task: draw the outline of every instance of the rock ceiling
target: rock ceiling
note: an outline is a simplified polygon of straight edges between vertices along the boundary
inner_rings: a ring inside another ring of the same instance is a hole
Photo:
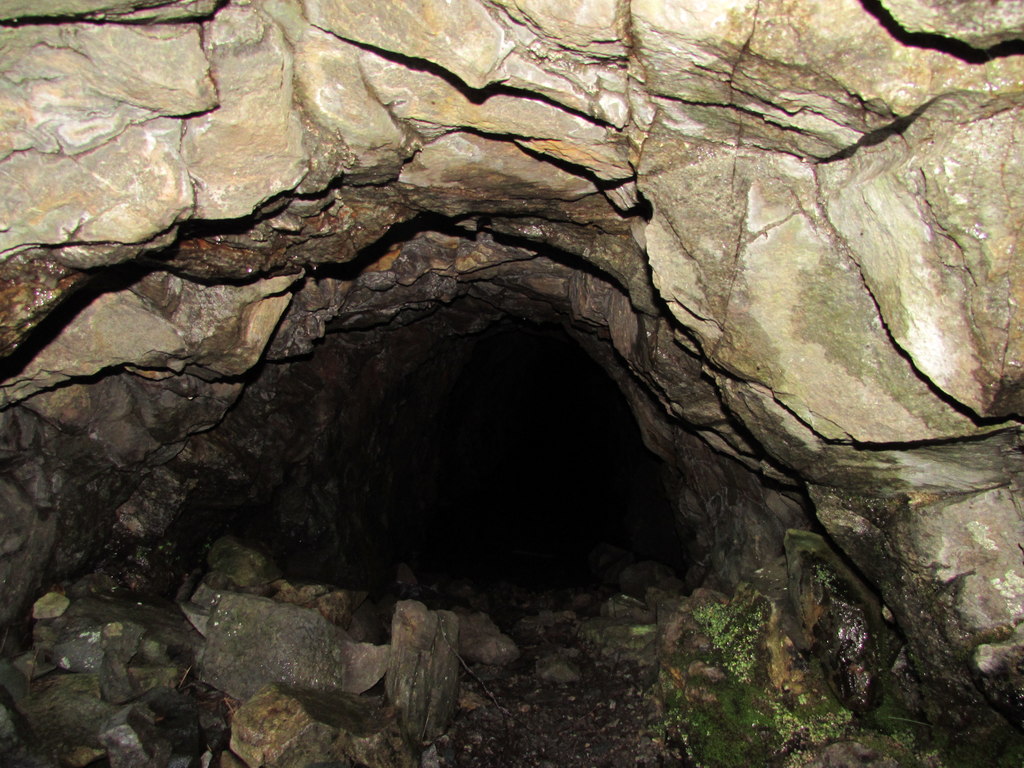
[[[5,528],[0,543],[9,606],[20,607],[44,578],[87,563],[102,548],[114,508],[156,498],[185,500],[211,466],[242,487],[253,478],[233,465],[214,428],[237,402],[273,423],[273,411],[246,404],[245,391],[304,399],[274,366],[332,346],[322,339],[350,335],[354,358],[324,351],[312,380],[373,395],[350,367],[394,342],[388,377],[429,356],[433,338],[473,334],[505,314],[562,324],[624,389],[651,449],[677,467],[701,451],[736,458],[736,469],[787,490],[809,488],[820,521],[881,591],[905,630],[937,610],[945,629],[916,647],[929,676],[978,701],[987,671],[948,659],[992,657],[991,640],[1007,641],[1024,617],[1024,571],[1014,542],[1024,540],[1017,485],[1024,354],[1019,243],[1024,217],[1023,155],[1024,59],[1019,54],[1024,15],[1014,3],[832,0],[583,0],[422,0],[406,3],[360,0],[57,0],[45,4],[0,0],[0,268]],[[775,503],[771,543],[794,518],[783,493],[764,491]],[[247,432],[237,430],[236,459],[241,463]],[[963,585],[954,599],[942,595],[952,578]]]

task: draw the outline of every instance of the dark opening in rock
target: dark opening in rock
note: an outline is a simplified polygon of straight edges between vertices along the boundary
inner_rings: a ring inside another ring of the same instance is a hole
[[[491,580],[502,579],[536,586],[583,582],[592,579],[586,556],[600,542],[609,542],[647,557],[682,567],[680,547],[660,474],[662,463],[643,446],[638,428],[619,390],[596,363],[558,330],[509,322],[477,343],[446,404],[439,450],[441,457],[437,506],[428,519],[419,561],[428,570]]]
[[[0,0],[0,178],[0,636],[4,652],[37,655],[27,640],[86,577],[133,594],[193,595],[212,542],[228,532],[257,542],[294,583],[274,593],[310,595],[307,579],[377,596],[395,585],[396,563],[489,579],[574,582],[594,541],[616,543],[642,559],[580,603],[552,598],[519,631],[529,642],[583,638],[654,664],[683,761],[703,765],[887,764],[855,721],[800,688],[808,651],[826,657],[833,693],[900,744],[891,724],[919,724],[918,753],[942,749],[941,732],[1003,766],[1022,765],[1024,578],[1022,502],[1024,342],[1020,329],[1024,97],[1024,4],[986,0],[757,0],[648,2],[528,0]],[[72,681],[70,692],[132,707],[75,759],[126,763],[174,701],[123,701],[156,679],[177,685],[184,668],[135,655],[138,632],[108,627],[108,678]],[[784,541],[788,530],[820,531],[867,583],[860,590],[817,549],[786,576]],[[315,713],[324,701],[284,688],[256,701],[241,719],[257,737],[267,710]],[[553,681],[585,680],[579,720],[594,724],[595,670],[569,656],[540,661]],[[499,748],[476,765],[602,763],[583,753],[582,748],[516,762]],[[0,750],[20,720],[0,694]],[[252,765],[274,763],[250,744],[234,753]],[[424,623],[408,650],[442,637]],[[599,621],[582,632],[584,602]],[[271,611],[263,594],[243,603]]]

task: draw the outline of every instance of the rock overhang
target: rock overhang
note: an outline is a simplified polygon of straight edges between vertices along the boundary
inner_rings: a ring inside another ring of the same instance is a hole
[[[859,2],[585,3],[572,18],[547,2],[465,2],[461,17],[440,2],[423,2],[420,15],[392,16],[386,3],[361,4],[353,16],[344,2],[263,0],[231,3],[68,3],[56,25],[38,17],[6,26],[3,99],[10,107],[0,172],[12,182],[0,203],[4,341],[10,355],[3,386],[10,455],[28,455],[33,418],[101,446],[94,467],[145,468],[146,494],[168,482],[158,469],[222,418],[255,371],[326,347],[320,339],[350,332],[381,334],[421,317],[433,333],[468,333],[504,313],[559,322],[603,364],[628,396],[650,447],[671,462],[684,463],[680,434],[694,435],[762,477],[829,498],[821,519],[870,577],[873,557],[898,557],[859,499],[905,499],[911,508],[947,520],[946,509],[1016,508],[1021,366],[1016,247],[1022,224],[1017,168],[1024,65],[1018,56],[994,56],[983,64],[897,39]],[[16,470],[5,483],[18,529],[4,547],[40,569],[55,541],[41,510],[74,516],[54,489],[30,490]],[[889,3],[893,16],[982,45],[1014,38],[1014,19],[980,16],[966,32],[938,13],[940,3]],[[986,564],[992,575],[974,595],[989,604],[992,579],[1013,592],[1020,563],[1008,556]],[[128,437],[124,411],[106,403],[114,393],[135,403],[164,402],[136,421],[147,440]],[[973,632],[998,632],[1021,620],[1013,593]],[[113,291],[94,282],[122,265],[144,265],[138,279]],[[83,308],[64,327],[39,326],[71,297]],[[96,492],[127,500],[139,483],[107,477]],[[1006,539],[1021,538],[1012,514],[991,513]],[[95,555],[99,541],[65,545],[76,563]],[[944,543],[918,557],[946,563]],[[0,7],[13,20],[25,13],[15,2]],[[887,571],[873,579],[894,589],[899,580]],[[877,546],[859,550],[851,530]]]

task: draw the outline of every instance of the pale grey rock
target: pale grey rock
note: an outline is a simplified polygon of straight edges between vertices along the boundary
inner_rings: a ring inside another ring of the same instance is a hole
[[[413,186],[443,190],[456,195],[478,196],[482,193],[491,197],[563,200],[575,200],[597,191],[592,182],[531,157],[511,143],[479,137],[471,134],[452,133],[429,144],[403,169],[399,182]]]
[[[128,128],[114,141],[76,157],[28,152],[14,154],[0,164],[0,175],[7,180],[5,193],[0,200],[0,254],[34,244],[58,244],[69,241],[131,243],[147,240],[187,217],[193,210],[192,188],[180,154],[181,126],[178,121],[164,118]]]
[[[281,27],[255,6],[230,5],[205,26],[204,45],[218,88],[221,105],[216,111],[187,120],[181,152],[195,185],[196,215],[203,218],[220,219],[243,217],[274,195],[295,188],[308,171],[309,157],[304,147],[301,120],[293,105],[293,63]]]
[[[626,51],[624,40],[629,11],[628,4],[620,0],[582,0],[576,3],[567,4],[558,0],[496,0],[513,18],[535,30],[544,37],[552,40],[565,47],[602,56],[625,57]]]
[[[0,389],[4,403],[19,399],[77,376],[87,376],[113,366],[129,363],[139,369],[166,369],[180,373],[188,363],[210,376],[239,375],[257,362],[291,298],[285,291],[296,278],[287,276],[262,280],[239,286],[207,286],[164,274],[155,274],[135,285],[133,289],[100,294],[15,377],[7,380]]]
[[[385,0],[303,0],[306,15],[313,24],[342,38],[418,59],[426,59],[452,72],[472,88],[482,88],[495,79],[495,70],[512,48],[512,43],[506,31],[495,19],[484,4],[473,0],[420,0],[396,5]]]
[[[383,679],[388,668],[390,657],[390,646],[365,642],[348,642],[343,645],[344,675],[342,690],[354,694],[366,693]]]
[[[249,545],[233,536],[224,536],[213,543],[207,555],[207,561],[211,570],[227,578],[232,585],[239,587],[249,587],[268,584],[281,576],[281,572],[267,552],[263,548]]]
[[[396,708],[403,732],[415,743],[432,740],[444,732],[455,710],[458,690],[458,668],[459,620],[455,614],[448,611],[431,611],[418,601],[404,600],[397,603],[392,619],[391,640],[392,649],[385,681],[388,701]]]
[[[70,600],[63,594],[59,592],[48,592],[34,602],[32,612],[32,618],[36,620],[54,619],[62,615],[67,609],[70,604]]]
[[[952,99],[935,105],[907,131],[905,140],[863,150],[844,164],[829,165],[820,176],[824,199],[830,218],[851,250],[895,340],[933,384],[980,415],[997,416],[1019,411],[1024,363],[1024,335],[1007,308],[1019,301],[1014,244],[1024,223],[1024,192],[1003,180],[1024,170],[1017,146],[1022,136],[1020,108],[979,111],[970,100]]]
[[[903,47],[855,0],[809,6],[795,0],[742,0],[711,4],[694,0],[668,4],[652,0],[642,0],[631,5],[634,35],[647,86],[652,93],[702,106],[692,109],[684,105],[679,111],[688,117],[687,133],[715,140],[730,140],[750,134],[765,146],[821,157],[854,143],[858,136],[886,125],[895,116],[909,114],[938,94],[964,90],[1012,89],[1022,70],[1019,62],[995,61],[981,70],[965,68],[953,57],[929,49]],[[783,128],[785,132],[766,132],[765,123]],[[876,61],[876,66],[863,67],[864,60]],[[741,108],[723,110],[715,105]]]
[[[14,21],[52,17],[61,18],[80,18],[99,21],[134,22],[176,21],[209,16],[216,8],[219,0],[48,0],[44,4],[34,0],[1,0],[0,5],[0,19]]]
[[[974,424],[934,395],[891,342],[884,325],[855,265],[835,241],[831,225],[818,213],[814,170],[794,158],[667,138],[647,141],[641,163],[641,188],[655,209],[645,235],[655,282],[676,318],[699,336],[708,356],[745,381],[743,388],[761,387],[799,420],[825,439],[885,442],[921,440],[976,432]],[[727,187],[718,182],[724,175],[732,180]]]
[[[954,603],[960,620],[965,628],[976,634],[1001,625],[1017,625],[1024,617],[1024,566],[1019,548],[1006,544],[1024,542],[1024,523],[1021,519],[1012,493],[1008,489],[1001,488],[917,505],[922,517],[894,524],[907,526],[901,554],[928,564],[934,588],[956,580],[959,586]]]
[[[183,25],[132,26],[75,24],[63,26],[33,26],[0,31],[0,70],[5,74],[0,91],[0,160],[17,150],[36,149],[42,152],[75,155],[103,145],[119,136],[127,127],[163,116],[181,116],[206,111],[217,106],[217,96],[197,28]],[[125,157],[137,158],[139,150],[124,146]],[[141,169],[149,164],[147,160],[136,161]],[[152,185],[155,194],[160,185]]]
[[[269,683],[279,682],[323,691],[344,691],[346,681],[345,646],[349,641],[343,631],[327,622],[318,612],[252,595],[225,592],[215,606],[206,625],[206,645],[200,667],[201,679],[236,698],[247,699]]]
[[[1024,6],[1016,2],[990,2],[982,0],[881,0],[882,5],[906,32],[933,34],[960,40],[976,48],[985,49],[1007,41],[1024,39]]]
[[[505,4],[513,18],[503,17],[475,0],[460,0],[454,5],[433,0],[403,5],[399,11],[390,5],[381,12],[375,6],[351,2],[326,2],[322,0],[305,0],[305,9],[312,23],[343,38],[416,59],[425,59],[452,73],[472,89],[481,89],[494,82],[536,93],[621,128],[628,122],[627,81],[622,62],[608,63],[609,57],[620,57],[624,63],[623,48],[620,42],[603,40],[611,28],[624,23],[624,9],[601,0],[588,3],[572,14],[550,3]],[[577,52],[568,51],[565,45],[572,37]]]
[[[175,304],[170,319],[190,347],[190,363],[214,376],[232,376],[241,374],[257,363],[281,317],[290,303],[291,295],[288,290],[299,276],[284,276],[262,279],[238,286],[226,285],[207,286],[167,276],[167,298],[173,297]]]
[[[483,133],[521,137],[528,148],[589,169],[602,178],[621,179],[632,175],[624,145],[620,144],[614,132],[592,121],[564,110],[546,101],[499,93],[482,100],[471,100],[465,92],[438,75],[422,70],[410,69],[367,50],[361,57],[362,69],[374,93],[397,117],[414,122],[422,133],[438,136],[454,128],[470,128]]]
[[[197,593],[192,602],[182,606],[190,621],[202,631],[208,642],[203,659],[203,674],[216,685],[238,697],[245,698],[268,682],[282,682],[326,691],[335,689],[357,694],[364,692],[382,680],[388,664],[390,650],[388,646],[351,641],[346,633],[326,620],[317,610],[246,594],[219,592],[205,597]],[[247,557],[228,542],[221,545],[214,559],[222,564],[227,556],[244,561],[241,568],[233,567],[231,573],[252,569]]]
[[[364,54],[356,47],[314,27],[309,27],[295,44],[295,81],[296,92],[306,113],[324,129],[325,141],[341,141],[353,156],[342,164],[347,173],[365,173],[370,170],[395,176],[404,160],[412,153],[413,137],[382,104],[374,84],[364,76],[360,62]],[[408,75],[412,72],[402,68]]]
[[[992,706],[1018,727],[1024,726],[1024,708],[1022,704],[1024,693],[1024,630],[1019,624],[1007,639],[1000,642],[979,645],[974,651],[971,660],[972,669],[981,689]]]
[[[1024,540],[1024,527],[1013,492],[1005,488],[946,495],[905,495],[882,499],[816,488],[812,489],[818,515],[829,534],[869,579],[880,588],[881,597],[901,626],[918,626],[920,631],[904,633],[918,673],[947,696],[962,697],[963,707],[949,713],[936,698],[924,701],[924,710],[941,721],[955,721],[983,703],[969,660],[978,653],[972,664],[982,663],[990,651],[978,648],[983,638],[1005,636],[1006,628],[1018,625],[1024,615],[1024,566],[1017,543]],[[1001,651],[1016,653],[1017,639]]]
[[[155,367],[185,352],[185,345],[173,324],[152,311],[140,297],[130,291],[100,295],[76,317],[76,322],[72,323],[32,361],[18,377],[4,384],[5,401],[21,399],[40,389],[46,388],[76,376],[90,375],[107,367],[127,362],[144,367]]]
[[[519,658],[520,652],[513,639],[503,633],[486,613],[459,613],[459,633],[458,646],[460,655],[469,662],[501,666],[509,664]]]
[[[628,83],[625,60],[609,62],[599,57],[567,54],[559,45],[527,32],[524,27],[514,28],[517,39],[516,49],[504,60],[497,73],[497,79],[506,86],[531,92],[575,110],[591,116],[620,129],[629,122]]]
[[[877,492],[919,491],[926,492],[966,492],[977,488],[999,485],[1005,471],[1004,457],[1014,439],[1011,431],[994,429],[989,437],[978,436],[973,443],[958,442],[890,450],[881,448],[864,451],[858,447],[825,441],[805,423],[779,402],[769,388],[734,382],[722,375],[716,378],[726,407],[750,429],[755,439],[781,461],[813,482],[848,487],[870,488]]]

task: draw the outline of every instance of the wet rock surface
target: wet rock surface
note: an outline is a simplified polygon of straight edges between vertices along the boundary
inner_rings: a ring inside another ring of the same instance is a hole
[[[410,6],[377,0],[0,0],[0,347],[0,624],[15,627],[50,585],[112,562],[131,588],[171,594],[205,545],[244,517],[276,544],[298,577],[366,589],[411,546],[449,486],[438,445],[468,398],[454,385],[481,337],[514,318],[563,333],[615,382],[643,443],[605,463],[640,559],[670,560],[687,590],[705,586],[729,593],[781,553],[785,529],[824,527],[882,598],[909,644],[908,663],[928,689],[929,717],[985,743],[1016,705],[998,672],[1019,655],[1024,606],[1024,562],[1007,542],[1020,542],[1020,425],[1024,402],[1024,338],[1016,312],[1021,300],[1023,81],[1020,3],[979,0],[729,0],[588,0],[569,11],[553,0],[426,0]],[[561,453],[598,464],[584,431]],[[139,692],[125,664],[107,678],[125,697]],[[324,598],[320,613],[343,628],[348,608]],[[501,404],[460,411],[478,424]],[[622,590],[645,601],[642,579]],[[363,621],[359,640],[377,638]],[[636,458],[649,449],[660,466]]]
[[[758,586],[743,585],[732,597],[703,588],[684,596],[669,567],[649,562],[640,569],[622,570],[618,583],[544,590],[439,576],[419,577],[402,564],[398,589],[415,600],[287,579],[213,590],[209,585],[226,571],[211,571],[199,582],[190,604],[156,603],[119,591],[99,576],[68,586],[68,607],[57,617],[36,619],[34,655],[45,656],[62,647],[61,665],[29,679],[11,664],[0,689],[0,744],[25,766],[86,766],[181,768],[207,765],[294,768],[323,764],[375,768],[483,768],[497,765],[608,768],[761,765],[782,768],[799,765],[939,768],[938,755],[923,737],[892,725],[921,716],[883,690],[884,718],[833,696],[827,678],[817,671],[788,598],[784,564],[761,569]],[[348,605],[371,606],[390,629],[384,644],[354,643],[318,610],[317,600],[328,594],[344,594]],[[976,661],[983,671],[1016,668],[1007,647],[992,646]],[[261,548],[230,538],[213,544],[213,552],[233,551],[248,567]],[[204,637],[188,629],[184,610],[212,604]],[[620,592],[637,583],[637,570],[658,576],[643,602]],[[826,544],[797,533],[806,567],[808,552],[829,563]],[[167,662],[172,647],[188,665],[170,675],[151,671],[154,661]],[[861,657],[845,656],[832,662],[858,670]],[[261,559],[267,575],[279,575],[273,560]],[[245,589],[276,593],[278,600],[249,593]],[[221,630],[230,635],[230,652],[222,648]],[[1013,758],[994,752],[995,766]],[[366,659],[351,650],[373,651]],[[176,647],[170,637],[189,640]]]
[[[789,531],[786,540],[789,596],[802,623],[803,635],[800,639],[814,650],[826,671],[832,689],[847,708],[863,713],[877,705],[881,697],[882,676],[893,662],[898,645],[891,629],[883,621],[880,603],[867,587],[836,555],[820,536],[805,531]]]

